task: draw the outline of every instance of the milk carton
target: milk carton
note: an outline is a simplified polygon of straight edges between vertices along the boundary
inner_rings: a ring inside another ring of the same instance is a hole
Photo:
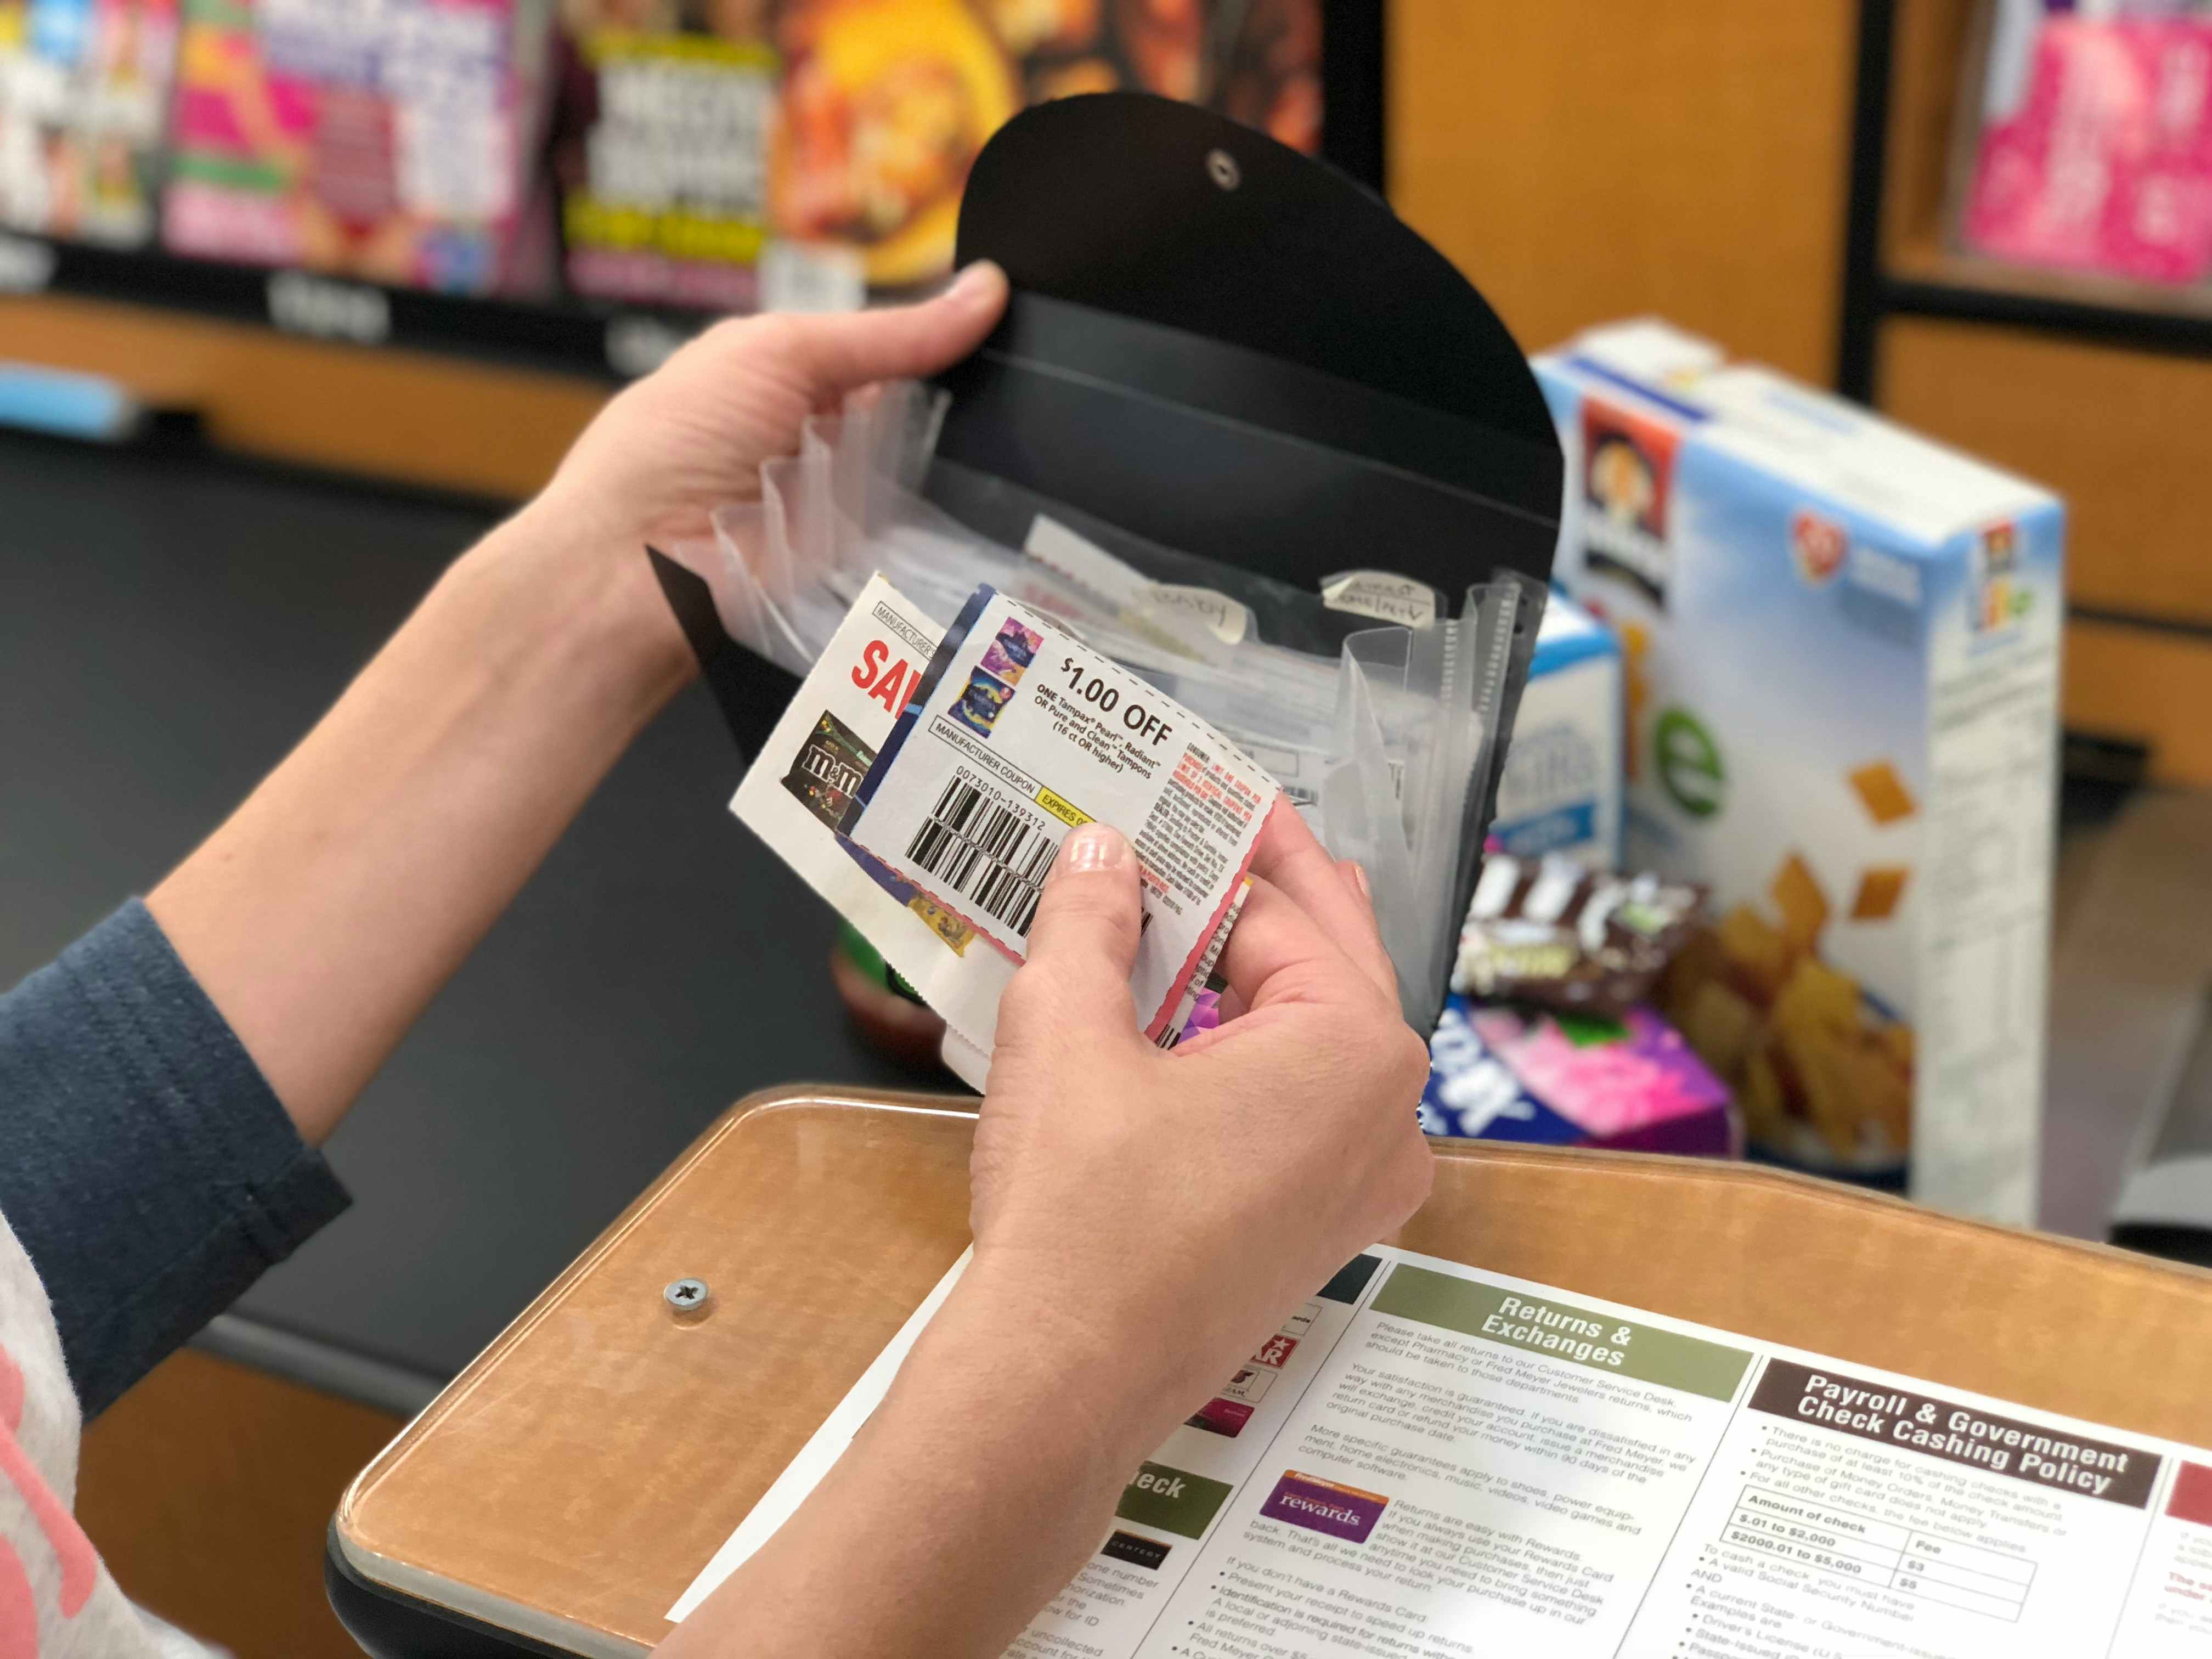
[[[1717,927],[1680,962],[1665,990],[1664,1010],[1736,1093],[1755,1150],[1826,1171],[1903,1182],[1913,1197],[1954,1212],[2024,1223],[2033,1214],[2054,818],[2063,513],[2051,494],[1654,322],[1597,329],[1535,362],[1568,456],[1559,577],[1621,641],[1627,730],[1625,864],[1710,884]]]
[[[1571,600],[1555,592],[1545,611],[1500,784],[1492,836],[1508,854],[1530,860],[1557,853],[1597,868],[1617,868],[1620,854],[1622,684],[1620,650],[1610,632]]]

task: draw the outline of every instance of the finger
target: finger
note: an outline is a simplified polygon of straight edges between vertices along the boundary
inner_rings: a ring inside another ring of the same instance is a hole
[[[1054,861],[1027,937],[1026,961],[1009,988],[1001,1012],[1000,1036],[1022,1037],[1021,1027],[1037,1018],[1053,1021],[1054,1038],[1073,1030],[1114,1031],[1139,1042],[1137,1014],[1129,985],[1140,934],[1139,859],[1127,838],[1106,824],[1091,823],[1070,832]]]
[[[1395,998],[1397,993],[1397,979],[1364,885],[1355,889],[1286,798],[1279,797],[1256,842],[1251,868],[1291,899],[1378,985]]]
[[[989,260],[969,265],[943,293],[917,304],[787,319],[793,347],[817,402],[830,400],[873,381],[930,375],[970,354],[997,324],[1008,297],[1005,271]]]
[[[1357,985],[1361,994],[1371,998],[1376,988],[1370,975],[1346,955],[1310,914],[1266,878],[1254,877],[1241,914],[1223,950],[1218,970],[1248,1012],[1292,996],[1324,997]]]
[[[1360,930],[1356,939],[1349,936],[1342,942],[1353,958],[1378,974],[1378,982],[1395,997],[1398,988],[1395,963],[1389,955],[1374,907],[1370,882],[1361,862],[1348,859],[1336,861],[1336,871],[1347,892]]]

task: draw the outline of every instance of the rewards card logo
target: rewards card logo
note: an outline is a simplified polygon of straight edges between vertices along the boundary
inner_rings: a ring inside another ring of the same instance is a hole
[[[1276,1520],[1355,1543],[1365,1542],[1389,1501],[1386,1497],[1292,1471],[1285,1471],[1260,1512],[1262,1518]]]

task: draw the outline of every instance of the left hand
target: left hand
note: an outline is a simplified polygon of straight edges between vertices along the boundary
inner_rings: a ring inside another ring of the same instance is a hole
[[[1006,276],[994,264],[981,261],[967,268],[943,293],[917,304],[836,314],[767,314],[720,322],[677,351],[660,368],[617,395],[580,436],[535,506],[556,507],[614,555],[632,556],[646,540],[682,540],[709,534],[708,515],[719,506],[757,497],[760,464],[796,452],[805,418],[836,407],[848,393],[877,381],[930,374],[969,355],[997,324],[1008,296]]]

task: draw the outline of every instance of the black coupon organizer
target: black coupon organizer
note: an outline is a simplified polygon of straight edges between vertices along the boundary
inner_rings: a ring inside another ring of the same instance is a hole
[[[1540,596],[1558,536],[1564,463],[1552,418],[1521,349],[1475,288],[1377,198],[1329,167],[1203,109],[1141,94],[1072,97],[1030,108],[1003,126],[975,162],[960,209],[957,259],[997,261],[1012,288],[1006,316],[976,352],[936,378],[951,398],[922,492],[978,532],[1018,547],[1039,502],[1161,579],[1236,588],[1238,573],[1310,592],[1346,570],[1379,570],[1425,584],[1444,615],[1472,584],[1517,574]],[[797,678],[728,638],[704,580],[654,551],[654,567],[742,752],[756,754],[797,688]],[[1471,793],[1468,834],[1486,833],[1541,604],[1523,606],[1488,775]],[[1171,568],[1157,568],[1162,550],[1183,550]],[[1472,866],[1454,902],[1465,908]]]

